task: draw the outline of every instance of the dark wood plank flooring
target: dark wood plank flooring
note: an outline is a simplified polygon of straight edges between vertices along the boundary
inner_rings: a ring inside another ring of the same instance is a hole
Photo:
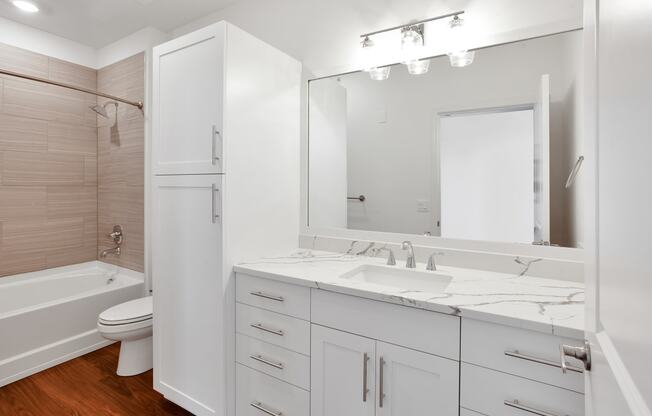
[[[119,343],[107,347],[59,365],[8,385],[0,388],[0,416],[68,416],[179,415],[190,415],[192,414],[170,402],[152,388],[152,371],[132,377],[118,377],[115,372],[118,359]]]

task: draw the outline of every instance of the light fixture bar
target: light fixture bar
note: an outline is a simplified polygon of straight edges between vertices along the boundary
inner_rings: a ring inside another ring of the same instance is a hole
[[[359,36],[362,38],[400,29],[433,21],[455,16],[461,15],[465,13],[464,11],[458,11],[456,12],[450,13],[431,18],[426,19],[418,21],[412,22],[406,24],[393,27],[372,32],[366,33]]]

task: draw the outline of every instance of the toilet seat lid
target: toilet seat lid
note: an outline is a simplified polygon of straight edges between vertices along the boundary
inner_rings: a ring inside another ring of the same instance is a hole
[[[123,324],[151,319],[152,315],[152,299],[151,295],[146,297],[137,299],[116,305],[106,310],[99,315],[99,321],[111,325],[116,325]]]

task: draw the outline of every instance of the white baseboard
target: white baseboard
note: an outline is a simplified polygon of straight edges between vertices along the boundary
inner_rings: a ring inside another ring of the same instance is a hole
[[[114,342],[103,338],[96,329],[91,330],[21,354],[11,357],[0,362],[0,387],[11,383],[46,369],[109,345]]]

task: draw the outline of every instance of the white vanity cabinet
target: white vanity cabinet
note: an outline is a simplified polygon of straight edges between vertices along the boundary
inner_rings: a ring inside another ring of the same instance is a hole
[[[570,371],[563,375],[559,363],[559,344],[581,345],[579,340],[515,327],[439,313],[402,305],[306,287],[237,273],[237,322],[239,407],[236,415],[331,416],[419,416],[423,415],[452,416],[584,416],[583,375],[579,362],[572,362]],[[258,409],[261,402],[265,410]]]

